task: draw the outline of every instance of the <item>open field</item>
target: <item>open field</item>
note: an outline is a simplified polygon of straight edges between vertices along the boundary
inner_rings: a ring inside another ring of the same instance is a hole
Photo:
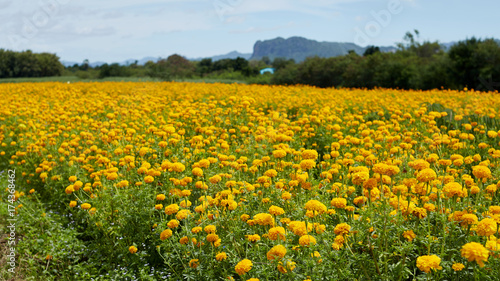
[[[497,280],[500,270],[499,205],[500,171],[500,98],[498,94],[469,91],[408,91],[385,89],[324,89],[302,86],[265,86],[215,83],[143,82],[63,83],[0,83],[1,197],[1,217],[14,218],[16,243],[9,249],[2,243],[2,253],[15,253],[15,267],[2,260],[0,277],[5,279],[48,280],[289,280]],[[0,229],[6,230],[11,221],[1,219]]]

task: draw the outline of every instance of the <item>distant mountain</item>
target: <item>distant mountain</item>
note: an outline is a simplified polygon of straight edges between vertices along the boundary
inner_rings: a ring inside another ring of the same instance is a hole
[[[294,59],[297,63],[304,60],[308,57],[318,56],[319,57],[333,57],[346,55],[351,50],[362,56],[365,51],[366,47],[359,46],[353,43],[329,42],[325,41],[321,42],[301,37],[291,37],[287,39],[279,37],[278,38],[261,41],[257,41],[254,45],[252,54],[233,51],[226,54],[209,57],[214,61],[225,59],[234,59],[241,57],[250,60],[259,60],[266,56],[271,60],[278,57],[290,59]],[[155,57],[145,57],[137,61],[138,65],[143,65],[150,61],[156,62],[163,58]],[[394,52],[398,49],[394,46],[378,46],[381,52]],[[449,50],[449,48],[458,42],[450,42],[448,43],[440,43],[444,50]],[[65,61],[60,62],[67,67],[76,64],[81,65],[83,62]],[[134,63],[137,59],[129,59],[117,64],[124,65],[129,65]],[[90,67],[101,66],[107,62],[89,62]],[[190,61],[199,61],[204,58],[191,58]],[[496,39],[495,40],[500,46],[500,40]]]
[[[453,42],[443,43],[440,44],[443,49],[443,50],[447,51],[453,46],[457,44],[459,42],[454,41]],[[500,47],[500,39],[494,39],[494,40]]]
[[[133,64],[136,60],[138,63],[138,65],[143,65],[149,61],[157,62],[160,58],[156,57],[145,57],[139,60],[134,59],[130,59],[120,62],[117,63],[120,65],[128,65]],[[61,61],[61,62],[65,67],[69,67],[75,65],[75,64],[80,65],[84,62],[66,61]],[[107,62],[98,61],[96,62],[89,62],[89,66],[93,67],[97,67],[106,64]],[[111,64],[113,63],[109,63],[107,64]]]
[[[252,54],[250,53],[242,53],[235,51],[233,51],[226,54],[213,56],[211,57],[207,57],[212,59],[212,61],[216,61],[224,59],[236,59],[237,57],[241,57],[247,59],[247,60],[251,58]],[[193,61],[198,61],[205,58],[195,58],[193,59],[189,59]]]
[[[257,41],[254,46],[252,58],[258,60],[265,56],[272,60],[278,57],[283,57],[289,59],[293,59],[297,62],[302,61],[308,57],[318,56],[319,57],[333,57],[345,55],[351,50],[361,55],[363,54],[366,48],[357,45],[353,43],[325,42],[320,42],[300,37],[291,37],[287,39],[279,37],[274,39],[262,41]],[[382,52],[388,52],[395,51],[396,47],[379,47]]]

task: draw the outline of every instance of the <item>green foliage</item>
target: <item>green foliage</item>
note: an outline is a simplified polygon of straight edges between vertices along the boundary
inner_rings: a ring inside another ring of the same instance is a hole
[[[16,52],[8,50],[0,49],[0,78],[32,77],[37,77],[60,76],[64,68],[62,64],[59,62],[59,58],[55,54],[45,53],[34,53],[29,50],[21,52]]]

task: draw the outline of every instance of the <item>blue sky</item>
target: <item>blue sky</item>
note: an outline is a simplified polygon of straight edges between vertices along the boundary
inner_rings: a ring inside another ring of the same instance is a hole
[[[255,41],[283,37],[300,36],[320,41],[353,42],[362,45],[389,46],[401,41],[407,31],[418,29],[422,40],[445,42],[462,40],[474,36],[482,38],[500,38],[500,21],[497,14],[500,9],[500,0],[471,1],[459,0],[248,0],[122,0],[118,1],[112,0],[0,0],[0,48],[15,50],[31,49],[36,52],[54,52],[63,60],[80,62],[86,59],[93,61],[118,62],[128,59],[140,59],[147,56],[166,57],[175,53],[191,58],[224,54],[234,50],[245,53],[251,53]]]

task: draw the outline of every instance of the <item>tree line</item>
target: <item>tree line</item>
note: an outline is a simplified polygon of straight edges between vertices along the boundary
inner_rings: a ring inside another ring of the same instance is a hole
[[[30,51],[16,52],[0,49],[0,78],[58,76],[56,75],[75,76],[85,79],[97,79],[109,77],[151,77],[166,81],[198,79],[220,81],[237,81],[249,83],[284,85],[303,84],[321,87],[343,87],[372,88],[376,87],[425,90],[439,88],[455,89],[500,90],[500,42],[492,39],[483,39],[472,38],[461,41],[447,48],[436,42],[418,42],[419,32],[405,34],[404,42],[398,44],[394,52],[381,52],[377,46],[369,46],[362,55],[350,51],[347,55],[329,58],[311,57],[297,63],[293,59],[277,58],[271,60],[267,57],[257,60],[247,60],[243,58],[213,60],[208,58],[197,61],[191,61],[179,55],[175,54],[155,62],[150,61],[140,66],[137,61],[129,65],[107,64],[91,67],[86,59],[83,63],[64,68],[55,54],[35,54]],[[267,67],[274,67],[275,73],[261,75],[259,71]]]
[[[497,41],[490,39],[482,40],[473,38],[458,42],[447,50],[436,42],[417,42],[413,34],[409,33],[405,36],[406,42],[398,44],[398,48],[395,52],[381,53],[377,47],[370,46],[362,56],[352,52],[344,56],[329,58],[309,58],[298,64],[290,63],[277,71],[270,81],[274,84],[306,84],[321,87],[346,87],[369,88],[379,87],[407,89],[433,89],[437,88],[458,89],[466,88],[480,90],[500,90],[500,47]]]
[[[59,59],[55,54],[45,53],[34,53],[30,50],[18,52],[8,50],[0,49],[0,78],[38,77],[60,76],[64,70],[64,66],[60,63]]]

